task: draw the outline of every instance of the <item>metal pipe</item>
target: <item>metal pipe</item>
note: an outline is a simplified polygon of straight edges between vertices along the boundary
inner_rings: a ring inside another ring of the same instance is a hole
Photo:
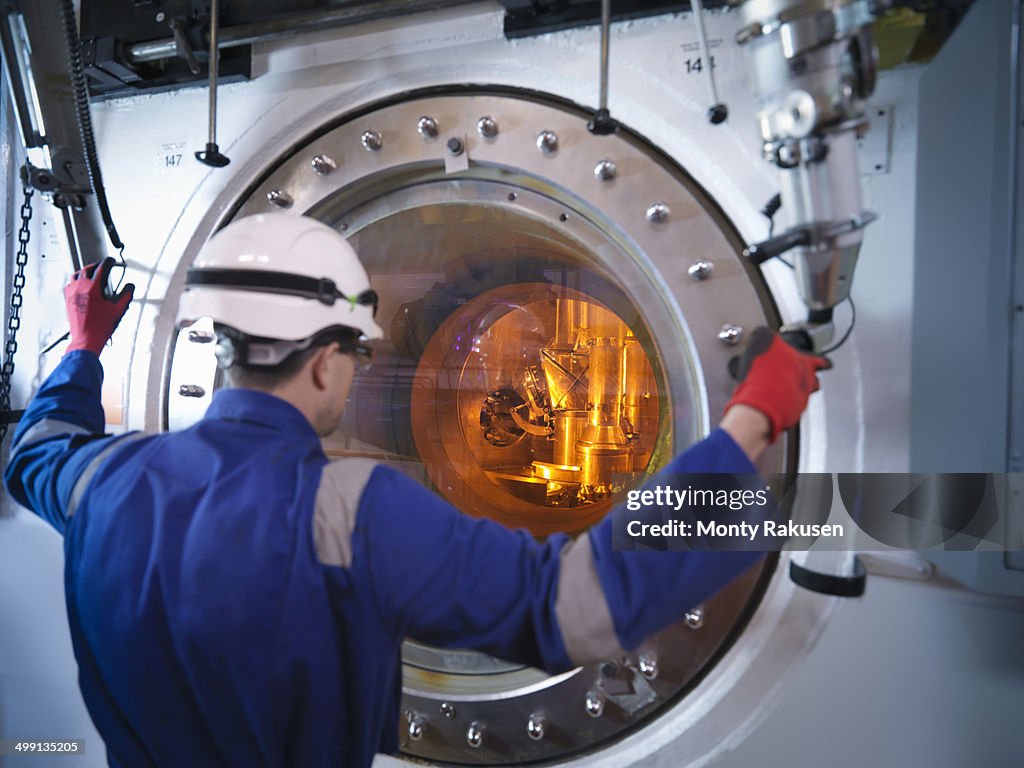
[[[301,12],[226,28],[221,31],[217,43],[219,49],[223,49],[280,39],[299,33],[352,25],[403,15],[439,10],[469,4],[476,0],[385,0],[381,2],[371,2],[367,0],[357,0],[340,4],[327,9]],[[126,53],[129,63],[136,64],[176,57],[176,45],[173,38],[143,42],[128,46]]]
[[[21,48],[16,42],[11,26],[15,21],[14,11],[6,11],[0,19],[0,46],[3,52],[3,60],[13,107],[23,146],[27,148],[42,147],[44,143],[41,130],[37,130],[33,117],[33,106],[28,95],[31,85],[24,80],[22,69],[23,56]],[[36,116],[36,120],[42,119]]]
[[[71,197],[90,192],[84,167],[86,151],[78,121],[80,99],[69,97],[69,56],[68,45],[60,25],[55,25],[55,20],[60,20],[63,4],[57,0],[35,0],[22,3],[20,20],[10,31],[22,40],[22,76],[31,111],[39,119],[36,127],[43,135],[43,149],[29,151],[29,157],[42,162],[42,166],[63,178],[72,188]],[[101,260],[110,248],[109,216],[104,217],[99,204],[87,204],[83,209],[75,208],[69,212],[77,239],[77,253],[91,262]],[[79,205],[82,201],[71,199],[70,204]],[[17,15],[8,18],[17,19]]]

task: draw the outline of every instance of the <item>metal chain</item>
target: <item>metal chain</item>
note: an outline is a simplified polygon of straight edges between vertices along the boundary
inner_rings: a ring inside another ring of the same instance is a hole
[[[12,289],[5,347],[5,354],[0,374],[0,443],[1,445],[9,428],[9,418],[11,411],[11,389],[15,367],[15,356],[18,348],[17,335],[21,325],[21,318],[20,314],[23,301],[23,291],[25,284],[25,270],[28,260],[28,245],[30,238],[30,223],[32,216],[31,200],[35,191],[29,186],[24,185],[24,200],[20,210],[21,224],[18,233],[18,247],[15,257],[13,285]]]

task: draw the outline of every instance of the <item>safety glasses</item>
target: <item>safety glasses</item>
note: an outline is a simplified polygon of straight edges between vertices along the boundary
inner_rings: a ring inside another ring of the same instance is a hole
[[[340,353],[352,355],[356,363],[357,371],[364,372],[370,369],[375,353],[375,349],[368,344],[358,339],[353,339],[350,337],[338,338],[339,348]]]

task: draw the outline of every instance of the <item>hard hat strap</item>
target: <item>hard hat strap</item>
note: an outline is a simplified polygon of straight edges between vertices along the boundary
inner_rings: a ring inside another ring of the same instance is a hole
[[[319,279],[303,275],[267,270],[192,268],[187,272],[186,287],[214,287],[286,295],[316,300],[328,306],[333,306],[338,299],[343,299],[352,305],[371,306],[375,318],[378,305],[378,294],[373,290],[368,288],[353,298],[339,291],[334,281],[325,277]]]
[[[215,352],[219,367],[223,369],[236,365],[248,367],[270,368],[278,366],[294,353],[336,342],[341,352],[352,354],[362,361],[364,366],[373,359],[374,349],[362,340],[358,329],[341,326],[334,326],[323,329],[308,338],[296,340],[283,340],[254,337],[222,324],[215,324],[217,343]]]

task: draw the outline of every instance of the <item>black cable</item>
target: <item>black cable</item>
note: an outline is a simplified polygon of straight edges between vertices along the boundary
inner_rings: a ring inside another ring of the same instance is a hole
[[[856,321],[856,309],[851,294],[846,296],[851,308],[851,320],[849,326],[839,341],[819,353],[820,356],[825,356],[839,349],[849,338],[854,328]]]
[[[764,206],[760,212],[769,220],[768,238],[773,237],[774,229],[774,217],[782,206],[781,193],[776,193]],[[832,353],[841,347],[850,337],[856,322],[856,309],[851,294],[846,297],[851,307],[851,320],[849,326],[839,341],[818,354],[823,356]],[[795,269],[794,264],[780,255],[775,258],[791,270]]]
[[[124,282],[127,270],[127,263],[123,255],[124,251],[124,247],[123,246],[118,250],[117,263],[113,266],[121,268],[121,272],[115,287],[111,290],[115,294],[119,293]]]
[[[781,193],[776,193],[763,207],[760,212],[767,218],[769,223],[768,238],[771,239],[774,234],[774,216],[782,206]],[[792,270],[794,266],[791,262],[779,255],[776,258],[787,267]]]
[[[101,217],[111,242],[116,249],[123,251],[124,246],[119,237],[110,212],[100,169],[93,130],[89,105],[89,97],[82,60],[77,21],[73,0],[61,0],[61,15],[68,58],[68,69],[71,82],[80,137],[83,147],[84,158],[91,186],[101,213]]]
[[[772,237],[774,229],[774,217],[782,205],[781,194],[777,193],[762,207],[761,212],[769,221],[769,238]]]

